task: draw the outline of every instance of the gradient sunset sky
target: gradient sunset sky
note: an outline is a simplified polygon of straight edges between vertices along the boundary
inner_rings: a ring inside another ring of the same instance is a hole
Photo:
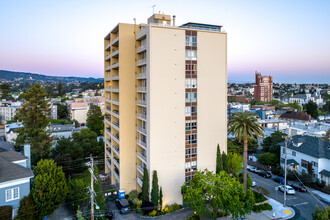
[[[133,17],[140,23],[146,23],[148,17],[152,15],[152,5],[156,5],[155,11],[176,16],[176,25],[188,22],[195,22],[222,25],[224,30],[228,33],[228,82],[254,82],[254,70],[260,71],[265,75],[272,74],[275,82],[304,83],[330,83],[330,1],[324,0],[315,1],[305,0],[274,0],[270,1],[258,0],[222,0],[206,1],[196,0],[182,1],[176,0],[158,1],[136,0],[132,1],[88,0],[11,0],[0,2],[0,70],[7,70],[66,76],[103,77],[104,57],[103,37],[119,22],[124,23],[133,23]]]

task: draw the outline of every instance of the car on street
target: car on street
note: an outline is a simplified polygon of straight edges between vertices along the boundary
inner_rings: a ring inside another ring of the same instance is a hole
[[[123,199],[116,199],[116,203],[117,207],[119,210],[121,214],[129,213],[130,210],[128,201],[127,200],[122,198]]]
[[[252,166],[247,166],[247,170],[252,171],[250,172],[255,172],[256,168]]]
[[[284,180],[285,181],[283,177],[276,177],[272,179],[274,180],[273,181],[277,182],[281,184],[284,184]]]
[[[106,219],[110,219],[111,220],[112,219],[114,215],[112,211],[108,210],[105,212],[105,217]]]
[[[300,192],[307,192],[307,190],[304,186],[296,184],[290,184],[291,187],[296,190]]]
[[[286,188],[286,190],[283,189],[285,189],[284,185],[280,185],[279,188],[279,190],[283,192],[286,191],[286,193],[290,195],[294,195],[295,194],[295,190],[290,186],[287,185]]]
[[[254,168],[256,169],[252,172],[254,172],[258,174],[263,171],[258,168]]]
[[[272,176],[269,172],[265,171],[262,171],[257,174],[259,175],[266,178],[271,178]]]
[[[252,186],[253,187],[257,185],[255,181],[251,178]]]

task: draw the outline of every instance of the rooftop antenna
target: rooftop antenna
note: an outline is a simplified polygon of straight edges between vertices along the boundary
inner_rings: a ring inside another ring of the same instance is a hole
[[[153,5],[152,7],[153,15],[154,13],[154,7],[157,5]]]

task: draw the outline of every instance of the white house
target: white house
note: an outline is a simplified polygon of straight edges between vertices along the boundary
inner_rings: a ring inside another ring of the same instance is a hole
[[[314,93],[316,94],[312,96],[311,94],[298,94],[293,96],[289,98],[289,103],[293,103],[296,102],[300,104],[300,105],[305,104],[306,104],[310,101],[312,101],[316,103],[318,107],[321,107],[323,104],[323,99],[322,99],[320,94],[318,93]]]
[[[296,170],[301,173],[307,173],[307,167],[308,163],[312,163],[313,173],[313,177],[325,182],[328,185],[330,185],[330,143],[322,139],[316,137],[296,135],[288,142],[287,147],[287,151],[288,167]],[[282,168],[284,167],[285,149],[284,143],[282,143],[281,150],[281,164]]]

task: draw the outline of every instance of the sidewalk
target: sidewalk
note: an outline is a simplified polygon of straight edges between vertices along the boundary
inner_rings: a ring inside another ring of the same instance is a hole
[[[290,207],[283,207],[283,204],[273,199],[269,198],[269,203],[273,208],[273,210],[271,211],[266,211],[262,212],[270,219],[279,218],[285,219],[289,219],[295,216],[295,211]]]
[[[323,199],[329,203],[330,203],[330,195],[314,189],[309,188],[310,191],[314,194],[315,194]]]

